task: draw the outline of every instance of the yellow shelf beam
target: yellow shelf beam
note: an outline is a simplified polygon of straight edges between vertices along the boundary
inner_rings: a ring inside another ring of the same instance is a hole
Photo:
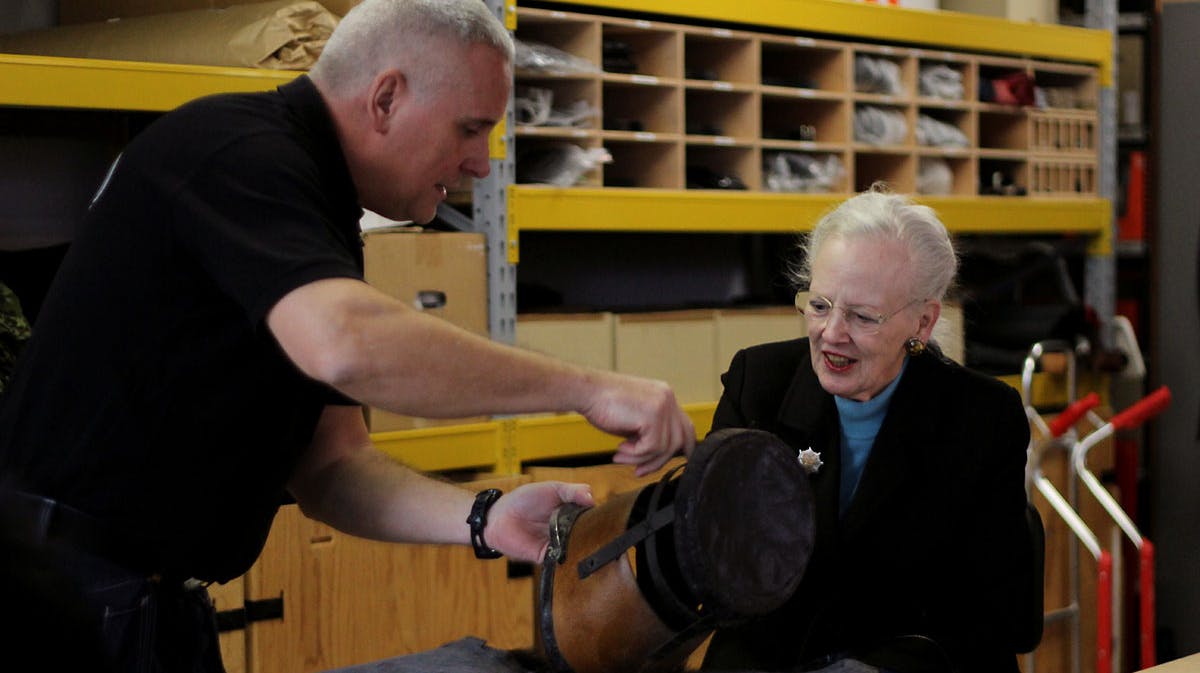
[[[576,413],[563,415],[518,417],[481,423],[409,430],[372,434],[372,440],[383,452],[414,469],[431,472],[459,470],[476,470],[507,474],[519,473],[523,463],[614,452],[621,439],[597,430]],[[709,431],[716,402],[682,405],[695,425],[697,436],[702,437]]]
[[[1083,62],[1100,66],[1102,86],[1111,85],[1113,50],[1112,35],[1106,31],[1074,27],[1023,22],[956,12],[913,9],[847,0],[699,0],[563,0],[564,3],[608,10],[632,11],[726,23],[736,23],[924,46]]]
[[[518,460],[523,463],[533,461],[613,452],[621,440],[617,437],[597,430],[576,413],[554,416],[518,418],[514,440]],[[709,430],[716,402],[686,404],[682,406],[693,422],[698,437],[703,437]]]
[[[471,469],[479,469],[489,471],[504,471],[497,468],[504,462],[504,428],[501,421],[489,422],[380,433],[373,434],[372,439],[376,446],[395,459],[415,469],[423,471],[441,471]]]
[[[810,229],[822,214],[846,198],[847,194],[827,195],[687,190],[603,188],[560,188],[518,185],[510,187],[508,198],[508,258],[513,263],[519,262],[519,238],[521,231],[680,232],[734,233],[739,232],[791,233]],[[1092,253],[1105,254],[1111,246],[1111,204],[1105,199],[1051,199],[992,197],[926,197],[918,200],[936,209],[951,232],[971,234],[1047,234],[1076,233],[1095,237]]]
[[[99,109],[141,111],[166,111],[195,98],[214,93],[270,90],[296,77],[298,72],[243,68],[202,66],[8,54],[0,54],[0,105],[13,106]]]
[[[502,474],[519,474],[526,464],[533,462],[609,454],[615,450],[620,441],[618,437],[597,430],[576,413],[550,416],[526,416],[466,425],[458,425],[373,434],[371,439],[384,452],[414,469],[429,472],[472,470]],[[1032,395],[1035,404],[1041,407],[1063,406],[1068,402],[1066,381],[1062,375],[1036,373],[1033,380]],[[717,402],[683,404],[694,425],[698,439],[703,437],[711,430],[711,421]],[[1083,372],[1080,378],[1078,396],[1092,390],[1108,391],[1108,376]],[[1022,378],[1016,374],[996,377],[1020,391]]]

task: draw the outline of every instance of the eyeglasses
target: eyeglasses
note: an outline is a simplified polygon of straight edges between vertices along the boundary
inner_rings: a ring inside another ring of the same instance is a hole
[[[854,305],[838,306],[831,300],[825,297],[802,291],[795,295],[795,306],[810,324],[820,325],[829,320],[835,309],[842,311],[847,331],[854,335],[860,336],[877,334],[889,319],[922,299],[911,300],[899,308],[887,314],[880,314],[867,307]]]

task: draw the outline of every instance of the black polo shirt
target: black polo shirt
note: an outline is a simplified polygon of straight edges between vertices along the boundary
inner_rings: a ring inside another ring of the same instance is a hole
[[[244,572],[259,554],[298,454],[308,445],[323,405],[354,403],[301,373],[282,351],[264,323],[269,309],[289,291],[322,278],[362,278],[360,207],[329,113],[314,85],[303,76],[271,93],[217,95],[192,102],[158,119],[128,146],[92,205],[85,224],[59,272],[0,413],[0,466],[6,481],[75,506],[150,541],[172,571],[205,579],[226,580]]]

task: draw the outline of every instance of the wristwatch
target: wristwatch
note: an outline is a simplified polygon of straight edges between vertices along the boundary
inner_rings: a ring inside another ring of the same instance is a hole
[[[470,537],[475,556],[479,559],[494,559],[503,556],[501,552],[487,545],[483,532],[487,524],[487,515],[494,503],[500,498],[503,493],[500,489],[491,488],[482,491],[477,494],[469,516],[466,521],[470,528]]]

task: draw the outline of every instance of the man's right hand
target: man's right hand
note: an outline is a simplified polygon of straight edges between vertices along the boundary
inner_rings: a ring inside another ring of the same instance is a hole
[[[599,429],[626,438],[617,448],[614,463],[636,465],[636,476],[644,476],[662,467],[670,458],[681,453],[689,456],[696,443],[695,428],[690,418],[680,407],[671,388],[665,382],[606,372],[599,374],[595,391],[586,407],[580,411],[587,420]]]

